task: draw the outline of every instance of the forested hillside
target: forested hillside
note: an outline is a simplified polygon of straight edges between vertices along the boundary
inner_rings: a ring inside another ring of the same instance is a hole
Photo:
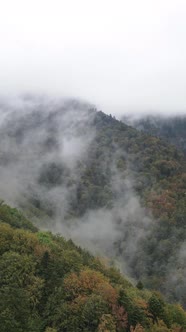
[[[186,116],[184,115],[171,116],[151,115],[146,115],[148,116],[143,116],[136,118],[132,116],[128,116],[123,117],[123,121],[128,124],[133,126],[137,129],[142,131],[153,136],[157,136],[163,138],[168,142],[174,145],[179,149],[183,150],[186,154]]]
[[[94,331],[101,332],[105,331],[142,332],[180,332],[186,331],[186,312],[177,304],[167,304],[161,294],[155,291],[151,292],[144,289],[140,282],[134,287],[116,268],[106,266],[106,262],[93,256],[87,251],[75,245],[71,240],[67,240],[60,235],[55,235],[50,232],[40,231],[17,210],[1,203],[0,210],[0,332],[57,332]]]
[[[185,265],[186,255],[186,228],[185,224],[186,212],[186,188],[185,157],[183,152],[160,138],[139,131],[95,109],[90,105],[73,100],[51,101],[28,97],[14,101],[1,103],[0,146],[0,179],[1,183],[0,194],[4,201],[23,210],[25,215],[34,222],[37,227],[52,230],[60,233],[86,248],[114,260],[116,265],[136,282],[140,281],[148,288],[159,290],[172,302],[179,302],[186,308],[186,269]]]

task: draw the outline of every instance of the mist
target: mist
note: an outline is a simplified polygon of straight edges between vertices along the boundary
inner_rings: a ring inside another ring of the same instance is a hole
[[[146,236],[150,229],[152,219],[141,206],[138,198],[133,188],[135,180],[127,167],[125,174],[120,173],[116,165],[120,155],[127,160],[127,153],[120,150],[115,144],[112,157],[106,149],[100,167],[100,173],[104,175],[109,170],[109,181],[107,185],[113,193],[111,205],[101,207],[98,202],[96,207],[84,208],[80,214],[72,207],[77,206],[78,187],[82,184],[85,170],[91,162],[96,131],[95,123],[96,111],[92,105],[75,100],[61,99],[52,99],[28,95],[14,99],[1,100],[0,111],[2,115],[0,126],[0,184],[0,196],[6,203],[22,209],[27,216],[40,227],[61,233],[68,238],[72,238],[75,242],[99,255],[105,255],[111,258],[116,258],[122,269],[129,274],[129,266],[127,266],[127,260],[134,257],[140,240]],[[124,243],[125,248],[126,264],[116,247],[118,241]]]
[[[28,3],[22,0],[13,1],[8,0],[1,5],[0,22],[0,68],[1,76],[0,89],[1,93],[9,95],[30,91],[35,94],[48,94],[58,98],[62,96],[85,99],[96,105],[105,112],[118,116],[128,113],[152,113],[157,112],[169,114],[174,113],[186,114],[186,98],[185,94],[186,78],[186,66],[185,62],[186,52],[185,40],[186,26],[185,20],[186,10],[185,0],[161,0],[155,1],[150,0],[115,1],[95,1],[91,3],[84,0],[76,1],[41,0]]]
[[[167,264],[154,265],[153,256],[156,252],[160,253],[168,248],[166,240],[159,243],[159,227],[166,227],[163,222],[159,225],[150,212],[142,203],[136,189],[139,185],[139,181],[149,181],[144,176],[137,178],[135,171],[139,166],[133,160],[133,154],[124,149],[111,139],[108,143],[105,139],[109,133],[104,133],[105,127],[110,120],[113,126],[115,119],[97,110],[94,105],[81,100],[64,98],[51,98],[41,95],[26,94],[21,96],[0,99],[0,112],[1,116],[0,125],[0,197],[4,202],[22,210],[26,216],[37,226],[41,229],[59,233],[82,247],[87,249],[96,255],[106,257],[136,284],[141,278],[148,286],[148,263],[157,271],[166,271],[166,277],[171,274],[171,278],[166,278],[162,284],[162,291],[172,300],[172,296],[185,304],[185,299],[183,295],[185,268],[183,262],[185,255],[185,244],[176,242],[175,235],[173,228],[172,240],[177,246],[174,255],[167,258]],[[153,248],[152,254],[148,255],[145,246],[151,241]],[[169,227],[166,232],[163,228],[162,235],[170,232]],[[122,162],[122,170],[117,166]],[[123,131],[127,126],[122,123]],[[173,290],[171,295],[170,286]],[[104,117],[106,122],[102,122]],[[162,244],[165,248],[161,248]]]

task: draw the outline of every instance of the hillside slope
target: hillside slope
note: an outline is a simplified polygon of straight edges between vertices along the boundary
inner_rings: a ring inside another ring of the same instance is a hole
[[[186,115],[168,116],[152,115],[149,115],[136,118],[131,116],[127,117],[127,116],[123,117],[123,121],[129,125],[131,125],[137,129],[146,133],[153,136],[157,136],[162,138],[168,142],[174,145],[179,149],[180,149],[186,153]]]
[[[160,290],[172,301],[178,301],[186,307],[186,284],[185,249],[186,229],[185,225],[186,209],[186,189],[185,158],[182,152],[157,137],[150,136],[131,127],[93,108],[89,105],[74,100],[54,101],[27,98],[10,103],[2,103],[1,108],[2,117],[0,127],[0,177],[1,185],[0,192],[2,199],[24,210],[24,213],[38,225],[48,229],[60,232],[89,249],[115,259],[121,270],[137,280],[141,280],[146,286]]]
[[[99,259],[77,246],[70,240],[66,240],[61,236],[38,230],[18,211],[6,205],[0,205],[0,328],[1,332],[27,331],[32,332],[51,332],[98,331],[145,332],[171,331],[180,332],[186,331],[186,314],[179,304],[171,305],[165,302],[160,293],[145,290],[140,282],[136,288],[119,273],[115,267],[108,267]]]

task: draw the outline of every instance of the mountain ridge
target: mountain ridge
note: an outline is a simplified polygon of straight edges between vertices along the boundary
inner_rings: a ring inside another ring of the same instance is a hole
[[[105,254],[118,261],[123,271],[149,287],[159,289],[172,301],[180,301],[182,305],[186,305],[184,280],[186,271],[183,263],[185,252],[185,220],[186,212],[185,191],[186,183],[184,154],[173,146],[158,137],[150,136],[122,123],[111,116],[95,110],[92,106],[78,102],[52,103],[30,100],[28,105],[22,100],[20,113],[18,105],[6,106],[5,117],[1,124],[0,139],[0,179],[2,184],[0,193],[3,199],[22,209],[39,226],[62,233],[84,246]],[[169,277],[170,271],[173,277]]]

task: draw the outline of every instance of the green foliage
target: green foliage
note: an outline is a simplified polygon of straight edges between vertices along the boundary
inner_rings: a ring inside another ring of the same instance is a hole
[[[139,280],[136,286],[139,290],[142,290],[144,287],[142,282],[140,281]]]
[[[39,231],[37,234],[37,236],[39,240],[40,243],[51,246],[52,242],[52,240],[49,232],[43,232]]]
[[[127,331],[130,331],[130,326],[136,327],[138,323],[142,324],[144,326],[148,326],[148,322],[145,310],[146,310],[146,302],[145,302],[142,300],[143,305],[136,304],[134,298],[130,296],[130,292],[125,291],[122,289],[121,288],[119,295],[119,303],[126,309],[128,316],[128,320]]]
[[[171,322],[171,324],[177,324],[181,326],[186,329],[186,319],[185,312],[182,307],[178,304],[167,305],[167,313]]]
[[[173,144],[181,150],[185,151],[186,153],[186,134],[185,130],[186,126],[186,118],[183,114],[182,116],[172,116],[168,117],[168,116],[164,117],[158,116],[148,116],[137,119],[130,122],[130,119],[124,118],[125,123],[127,123],[131,124],[136,128],[146,133],[151,135],[160,137]]]
[[[11,133],[11,139],[21,143],[27,132],[33,133],[37,127],[37,134],[46,127],[46,140],[39,140],[39,153],[36,157],[44,156],[40,166],[37,170],[37,177],[24,192],[19,201],[19,205],[35,220],[45,228],[52,228],[53,221],[58,213],[60,204],[63,211],[61,223],[71,224],[79,217],[86,218],[87,211],[103,208],[109,210],[125,201],[129,194],[126,182],[132,178],[132,195],[137,196],[144,212],[144,216],[156,222],[149,222],[149,235],[138,245],[136,257],[130,257],[126,252],[123,245],[126,241],[126,232],[121,229],[121,235],[115,244],[115,250],[127,264],[134,279],[141,280],[146,287],[155,288],[163,292],[170,300],[179,301],[186,307],[186,300],[184,294],[186,290],[183,282],[184,272],[178,257],[186,236],[185,220],[186,210],[186,188],[185,157],[181,149],[185,151],[185,118],[158,119],[154,118],[142,121],[139,125],[143,125],[143,132],[131,127],[100,111],[93,109],[87,111],[88,122],[95,134],[91,141],[87,146],[86,158],[79,158],[73,171],[64,161],[57,157],[59,153],[58,131],[54,129],[58,127],[59,113],[31,112],[28,119],[20,117],[19,130],[12,119],[11,128],[6,125],[3,134],[7,140],[6,131]],[[20,215],[18,211],[3,204],[0,208],[0,220],[9,223],[15,227],[21,227],[35,231],[35,227],[30,225],[28,221]],[[52,236],[42,231],[38,236],[40,244],[49,246],[52,251],[58,250]],[[173,269],[176,277],[179,281],[179,292],[175,288],[173,283],[169,288],[170,279],[168,271]],[[68,206],[63,207],[63,198],[57,195],[57,205],[53,193],[63,191],[63,187],[68,192],[67,196]],[[130,225],[140,222],[136,216],[132,216],[127,220],[130,230]],[[2,153],[2,163],[8,164],[6,153]],[[114,213],[114,225],[119,228],[119,222]],[[55,151],[51,158],[45,158],[51,151]],[[18,150],[25,147],[17,144]],[[83,262],[88,259],[84,253]],[[170,142],[176,144],[171,146]],[[176,147],[180,147],[179,151]]]
[[[166,304],[159,295],[150,293],[132,286],[115,268],[108,268],[99,260],[74,244],[71,240],[67,241],[58,235],[46,232],[38,232],[34,234],[25,230],[13,228],[9,225],[1,223],[0,229],[0,331],[5,332],[28,332],[93,331],[141,331],[139,327],[155,332],[153,323],[163,324],[161,320],[168,326],[186,326],[186,314],[181,306]]]
[[[152,315],[153,323],[158,322],[158,319],[162,319],[164,315],[164,302],[154,294],[150,297],[150,298],[148,302],[148,310]]]
[[[40,331],[41,321],[34,309],[40,299],[41,291],[43,284],[42,280],[35,275],[35,265],[33,262],[32,257],[25,255],[20,255],[17,253],[9,251],[3,254],[0,259],[0,330],[3,331],[31,331]]]
[[[33,232],[37,232],[37,228],[28,220],[24,217],[22,213],[17,210],[17,209],[9,207],[8,205],[2,203],[1,205],[0,203],[0,221],[10,224],[12,227],[16,228],[20,228],[27,229]]]

